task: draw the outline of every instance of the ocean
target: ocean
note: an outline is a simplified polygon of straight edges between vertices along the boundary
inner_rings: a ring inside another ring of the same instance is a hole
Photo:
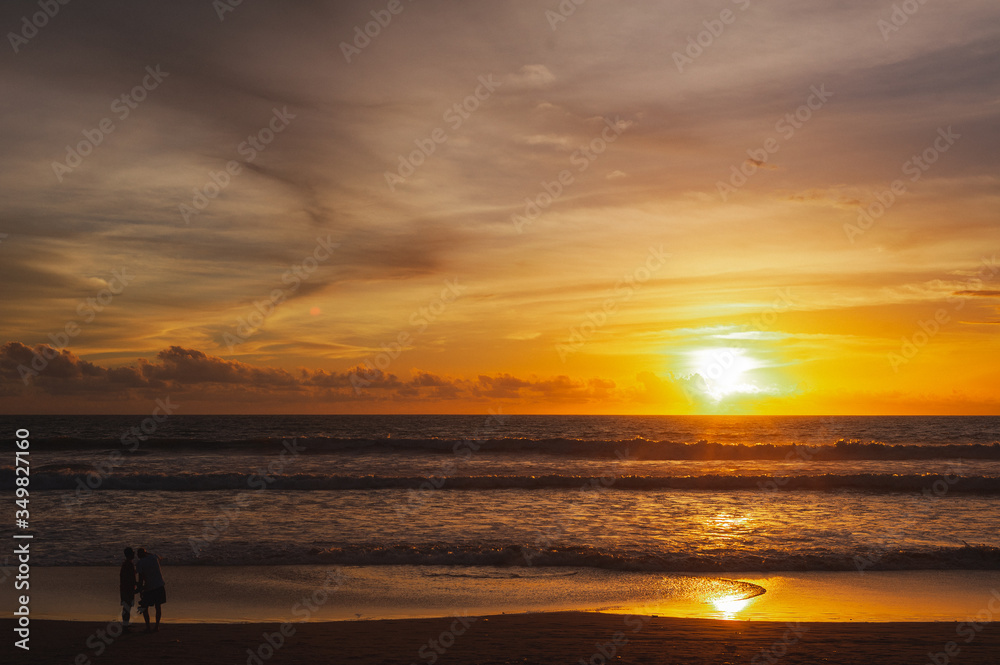
[[[1000,419],[996,417],[705,417],[494,416],[171,416],[159,423],[136,416],[39,416],[2,418],[4,431],[30,430],[32,564],[43,567],[115,566],[125,545],[144,546],[162,557],[165,567],[347,566],[378,576],[394,570],[397,581],[416,575],[426,580],[552,580],[566,574],[607,581],[607,575],[699,575],[721,577],[742,572],[1000,571]],[[4,499],[13,505],[14,473],[11,452],[0,471]],[[4,522],[0,534],[10,539],[13,524]]]

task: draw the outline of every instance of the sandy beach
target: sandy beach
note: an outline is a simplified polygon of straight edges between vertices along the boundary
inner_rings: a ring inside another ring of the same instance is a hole
[[[280,624],[163,624],[158,633],[131,632],[113,640],[98,633],[106,623],[43,621],[33,623],[29,655],[19,649],[14,662],[95,664],[174,663],[255,663],[310,664],[326,662],[363,664],[376,663],[498,664],[503,663],[670,663],[895,663],[918,664],[932,662],[971,665],[1000,663],[1000,624],[984,624],[981,631],[955,623],[781,623],[662,618],[572,612],[471,617],[463,622],[452,618],[286,624],[283,638]],[[12,621],[2,620],[3,634],[12,635]]]

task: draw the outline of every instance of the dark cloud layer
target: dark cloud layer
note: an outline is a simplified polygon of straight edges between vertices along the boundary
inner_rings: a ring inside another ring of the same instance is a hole
[[[271,367],[262,367],[209,355],[197,350],[174,347],[160,351],[153,363],[140,358],[133,365],[111,368],[88,362],[65,350],[58,350],[48,345],[27,346],[19,342],[6,342],[0,349],[0,395],[11,397],[52,395],[105,401],[125,396],[150,398],[167,393],[180,397],[193,389],[201,389],[199,396],[221,403],[236,393],[252,392],[281,399],[283,394],[298,396],[310,408],[327,401],[366,401],[436,399],[504,400],[534,397],[558,401],[583,402],[608,398],[616,388],[614,382],[598,379],[582,382],[561,376],[546,380],[517,378],[507,374],[495,376],[480,375],[473,381],[450,379],[416,369],[410,379],[404,379],[375,367],[357,366],[345,372],[301,369],[295,372]]]

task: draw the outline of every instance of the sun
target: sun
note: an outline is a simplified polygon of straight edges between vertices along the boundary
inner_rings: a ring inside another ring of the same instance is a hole
[[[720,401],[734,394],[751,394],[763,392],[750,375],[753,370],[763,367],[763,363],[750,356],[745,349],[733,347],[717,347],[692,351],[690,355],[694,373],[700,375],[704,381],[704,390],[707,396],[716,401]]]

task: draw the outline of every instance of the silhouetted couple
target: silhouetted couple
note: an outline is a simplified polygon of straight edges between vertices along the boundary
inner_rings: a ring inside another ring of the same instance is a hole
[[[124,558],[120,571],[120,596],[122,608],[122,620],[124,630],[129,630],[130,617],[135,593],[140,592],[139,610],[143,615],[147,632],[151,632],[150,626],[149,607],[155,606],[155,630],[158,630],[161,618],[161,605],[166,602],[165,585],[160,568],[159,557],[142,548],[138,549],[138,561],[133,565],[134,551],[127,546],[124,550]]]

